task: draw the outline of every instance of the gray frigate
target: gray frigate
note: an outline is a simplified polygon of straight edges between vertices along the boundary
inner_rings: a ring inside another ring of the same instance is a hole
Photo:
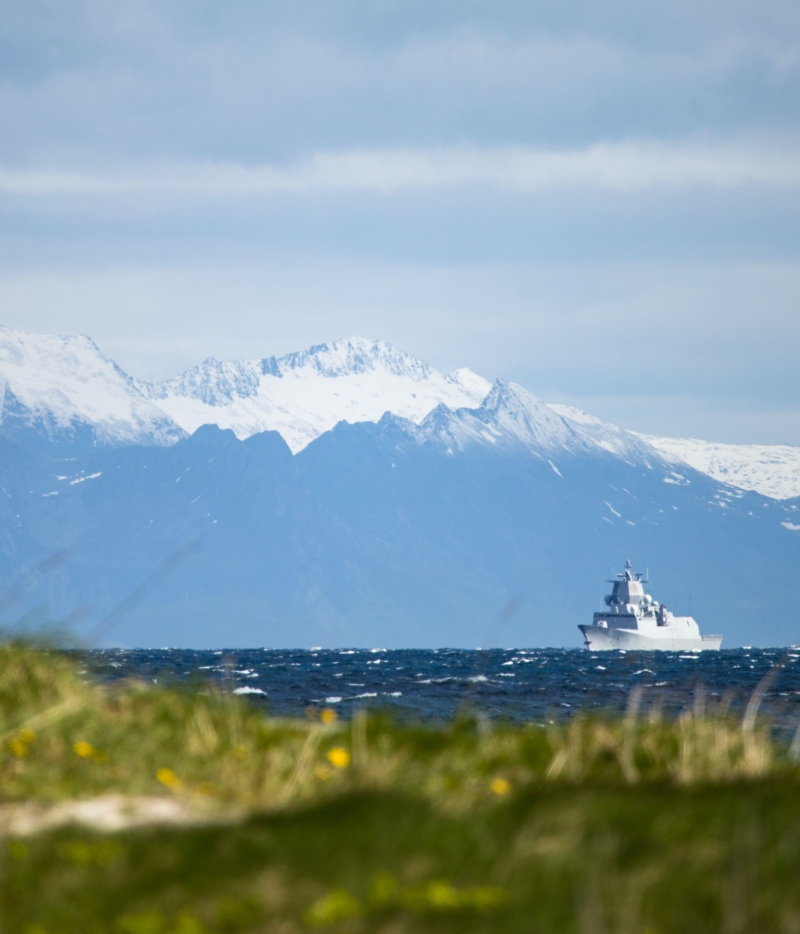
[[[592,624],[578,625],[590,650],[656,650],[681,651],[719,650],[723,635],[701,635],[697,622],[690,616],[676,616],[669,611],[665,604],[659,603],[645,592],[644,585],[650,582],[634,571],[629,560],[623,572],[616,575],[611,594],[605,597],[606,610],[594,613]]]

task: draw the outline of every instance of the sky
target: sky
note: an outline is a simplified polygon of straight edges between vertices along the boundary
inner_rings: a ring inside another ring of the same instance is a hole
[[[466,365],[488,378],[511,378],[546,400],[576,405],[612,422],[648,433],[750,443],[800,443],[800,5],[792,0],[676,0],[670,4],[638,0],[460,0],[231,0],[0,1],[0,324],[32,331],[88,334],[128,372],[143,378],[166,378],[210,356],[257,358],[356,334],[384,339],[445,371]]]

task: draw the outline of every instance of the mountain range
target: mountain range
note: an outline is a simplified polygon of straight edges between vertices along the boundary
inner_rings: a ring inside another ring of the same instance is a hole
[[[800,449],[647,437],[603,422],[577,409],[543,402],[513,382],[486,380],[464,368],[448,376],[381,341],[352,338],[277,358],[224,362],[211,359],[163,383],[135,380],[102,354],[89,338],[27,334],[0,327],[0,583],[5,622],[65,617],[90,640],[134,645],[233,646],[373,646],[578,645],[577,623],[586,621],[604,593],[603,579],[627,558],[652,571],[654,595],[680,612],[691,610],[704,630],[725,633],[727,645],[797,642],[800,587]]]

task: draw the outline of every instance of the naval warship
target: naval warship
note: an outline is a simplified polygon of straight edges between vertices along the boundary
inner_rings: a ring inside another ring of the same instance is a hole
[[[719,650],[723,635],[701,635],[697,622],[690,616],[674,616],[664,604],[657,603],[644,589],[644,584],[649,583],[642,574],[634,572],[630,561],[626,561],[625,571],[616,575],[611,594],[605,597],[606,610],[594,613],[592,625],[578,625],[584,636],[587,647],[594,651],[615,649],[684,651]]]

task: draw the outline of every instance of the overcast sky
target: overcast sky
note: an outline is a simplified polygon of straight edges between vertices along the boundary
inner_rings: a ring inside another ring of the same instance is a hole
[[[465,365],[488,377],[512,378],[548,401],[570,402],[624,426],[655,433],[732,441],[800,444],[800,3],[784,0],[594,0],[451,2],[444,0],[234,0],[2,1],[0,16],[0,323],[28,330],[88,334],[133,376],[164,378],[209,356],[256,358],[354,334],[383,338],[447,371]]]

